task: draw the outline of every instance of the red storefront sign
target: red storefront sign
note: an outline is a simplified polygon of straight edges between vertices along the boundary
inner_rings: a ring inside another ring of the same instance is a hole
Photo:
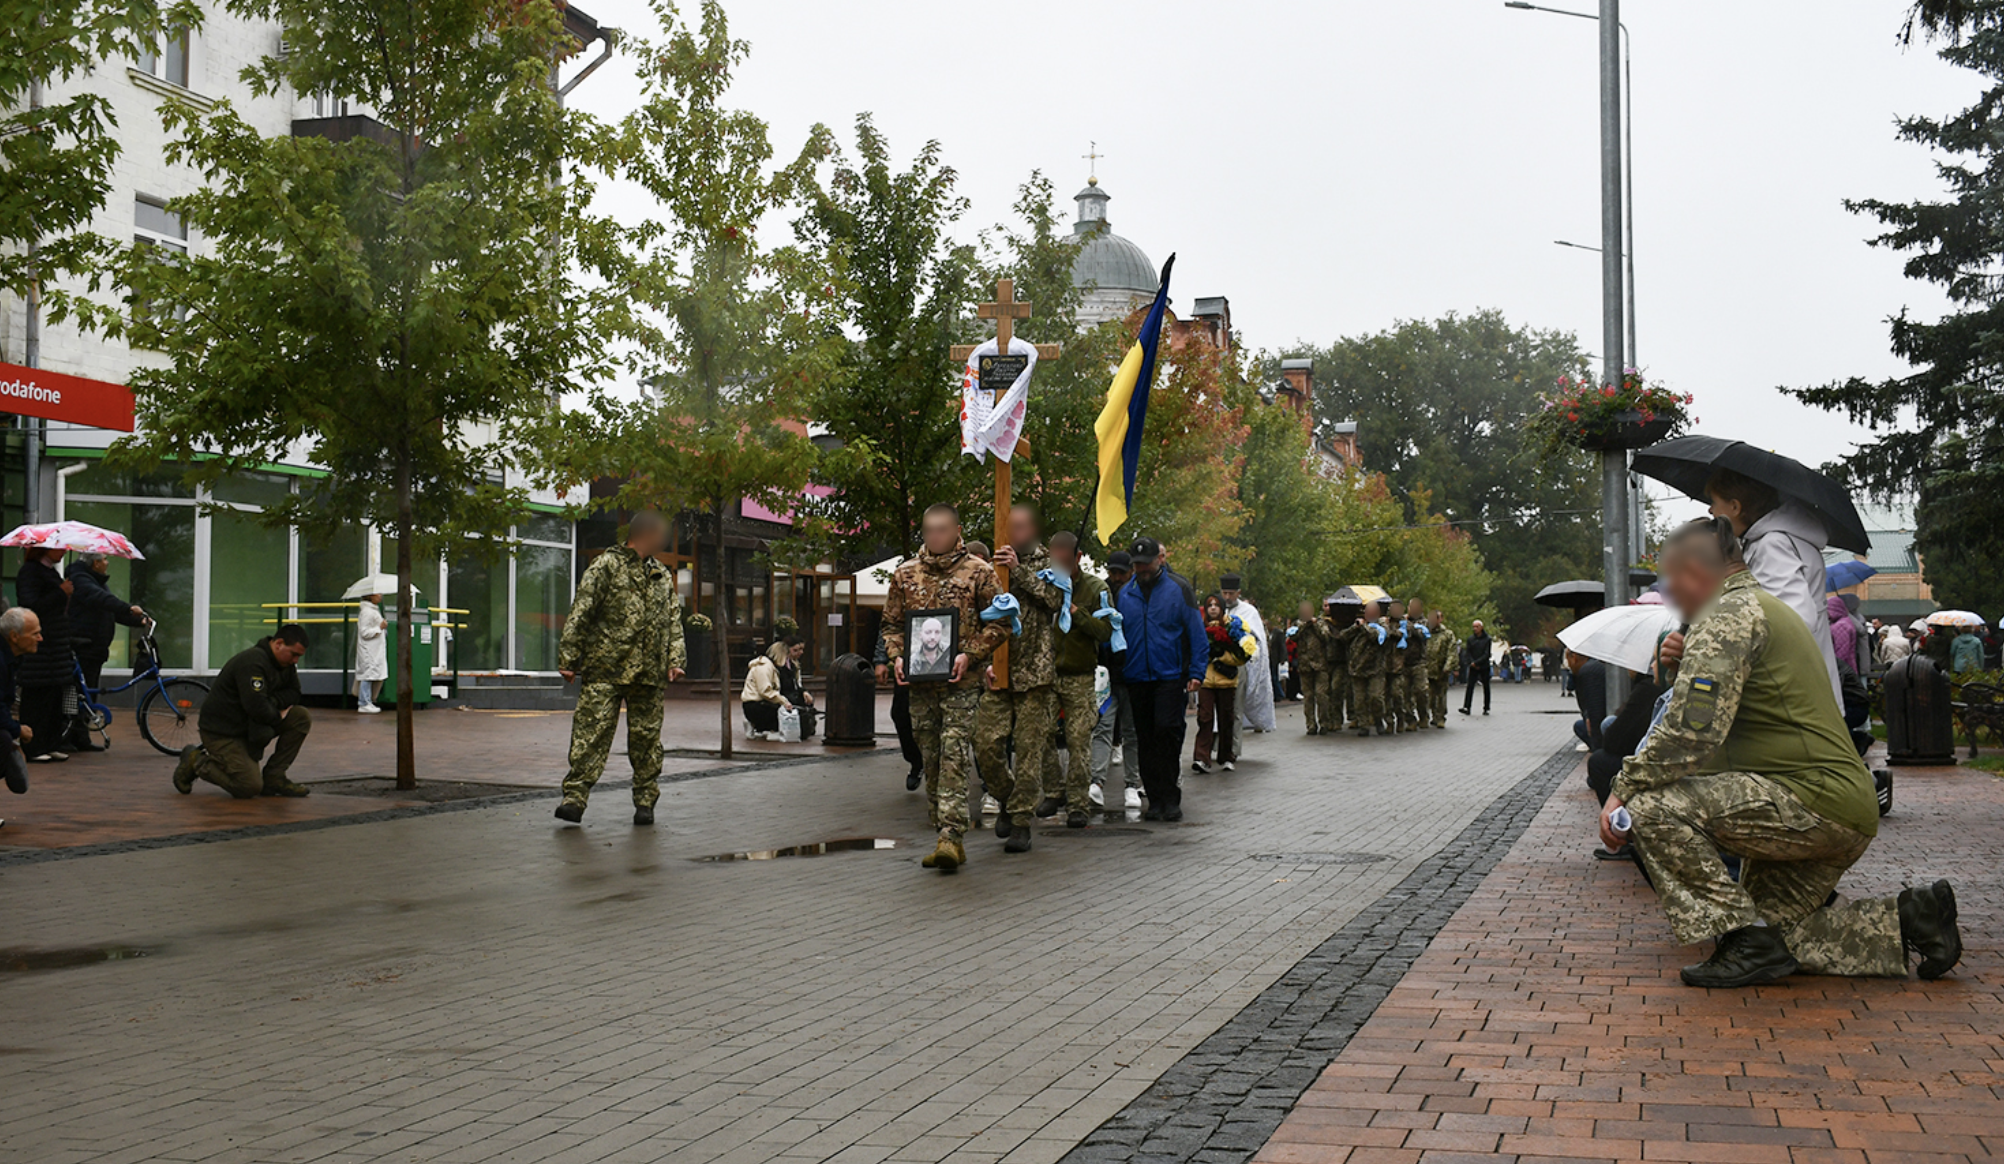
[[[0,413],[30,416],[104,429],[129,432],[134,430],[134,401],[131,392],[122,385],[0,362]]]

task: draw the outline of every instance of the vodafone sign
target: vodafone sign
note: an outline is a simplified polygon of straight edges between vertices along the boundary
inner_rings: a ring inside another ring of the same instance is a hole
[[[134,403],[132,393],[122,385],[0,362],[0,413],[30,416],[104,429],[129,432],[134,430]]]

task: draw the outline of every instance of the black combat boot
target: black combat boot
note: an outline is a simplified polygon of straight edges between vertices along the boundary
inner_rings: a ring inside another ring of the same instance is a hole
[[[199,745],[190,744],[184,747],[181,751],[178,763],[172,778],[173,786],[178,793],[185,795],[191,793],[202,751]]]
[[[584,805],[567,801],[559,804],[555,811],[555,818],[571,823],[580,823],[584,812]]]
[[[1040,820],[1054,817],[1063,810],[1063,802],[1053,797],[1046,796],[1041,798],[1035,807],[1033,815]]]
[[[1089,817],[1087,812],[1075,809],[1068,812],[1066,823],[1067,827],[1073,829],[1083,829],[1089,826]]]
[[[1004,852],[1009,853],[1024,853],[1032,850],[1032,827],[1027,824],[1013,825],[1004,846]]]
[[[1013,827],[1010,813],[1005,809],[998,813],[993,826],[994,834],[997,838],[1005,841],[1011,836]]]
[[[1906,949],[1920,955],[1919,976],[1925,980],[1939,979],[1956,965],[1963,951],[1957,921],[1957,906],[1952,888],[1947,880],[1938,880],[1930,887],[1905,889],[1898,895],[1898,913],[1903,943]]]
[[[653,806],[636,806],[633,817],[633,824],[637,826],[652,826],[655,821]]]
[[[1712,956],[1703,963],[1683,968],[1680,975],[1686,985],[1704,988],[1740,988],[1778,980],[1797,972],[1798,965],[1776,928],[1765,926],[1747,926],[1718,936]]]

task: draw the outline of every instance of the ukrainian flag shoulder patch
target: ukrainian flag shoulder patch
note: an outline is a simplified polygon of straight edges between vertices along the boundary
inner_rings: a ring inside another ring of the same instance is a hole
[[[1709,678],[1695,677],[1690,680],[1684,715],[1685,726],[1694,730],[1702,730],[1710,725],[1714,718],[1717,700],[1718,682]]]

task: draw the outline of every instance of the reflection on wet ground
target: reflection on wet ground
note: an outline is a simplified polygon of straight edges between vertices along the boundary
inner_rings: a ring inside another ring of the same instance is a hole
[[[1377,863],[1388,859],[1387,855],[1364,852],[1290,852],[1253,854],[1251,859],[1301,865],[1352,865]]]
[[[808,857],[846,851],[894,849],[898,843],[895,839],[862,837],[858,838],[845,838],[772,849],[734,852],[698,857],[691,860],[707,863],[769,860],[787,857]]]
[[[159,952],[157,948],[122,945],[67,947],[38,949],[26,948],[0,949],[0,971],[23,972],[63,969],[105,962],[147,957]]]

